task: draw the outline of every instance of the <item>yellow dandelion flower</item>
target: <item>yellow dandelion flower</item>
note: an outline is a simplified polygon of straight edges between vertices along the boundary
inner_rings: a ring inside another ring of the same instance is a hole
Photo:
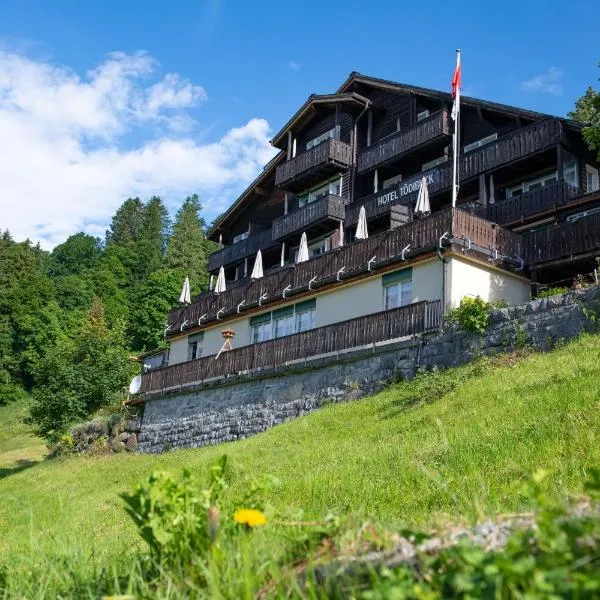
[[[234,514],[234,519],[237,523],[244,524],[250,527],[262,526],[267,523],[267,518],[261,511],[253,509],[239,509]]]

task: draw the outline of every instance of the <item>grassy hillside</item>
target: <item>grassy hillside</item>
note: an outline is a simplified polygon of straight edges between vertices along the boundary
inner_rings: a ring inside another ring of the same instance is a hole
[[[116,494],[127,490],[156,468],[179,472],[183,466],[203,478],[207,466],[223,453],[228,453],[236,470],[276,476],[282,484],[269,493],[271,505],[289,515],[303,509],[305,518],[323,518],[329,511],[349,518],[350,526],[376,519],[384,525],[433,525],[447,521],[473,521],[489,515],[521,508],[514,482],[543,467],[555,471],[551,492],[557,496],[580,493],[589,465],[600,465],[599,371],[600,337],[590,335],[553,352],[483,362],[438,374],[428,374],[412,382],[400,383],[375,396],[343,405],[333,405],[244,441],[209,448],[171,452],[160,456],[124,455],[97,458],[78,457],[38,462],[26,468],[0,468],[0,561],[10,555],[52,552],[59,548],[99,561],[129,554],[135,546],[142,548]],[[44,447],[29,436],[17,420],[24,407],[0,408],[0,465],[14,465],[19,458],[34,460],[40,457]],[[229,493],[240,494],[239,484],[235,482]]]
[[[0,480],[21,470],[30,467],[42,459],[46,453],[46,447],[42,440],[34,436],[30,427],[24,424],[23,420],[27,414],[28,406],[27,398],[4,407],[0,407]]]

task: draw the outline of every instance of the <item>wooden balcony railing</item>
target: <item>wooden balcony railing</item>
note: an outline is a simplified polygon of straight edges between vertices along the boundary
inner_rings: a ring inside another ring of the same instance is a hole
[[[523,219],[569,203],[574,198],[581,194],[580,190],[563,181],[553,183],[507,199],[496,202],[492,205],[485,206],[476,203],[460,206],[465,210],[493,222],[500,224],[505,224],[517,222]]]
[[[345,199],[333,195],[329,195],[305,205],[273,221],[272,225],[273,237],[274,240],[280,240],[293,233],[303,232],[310,226],[321,221],[331,218],[333,219],[344,220],[345,214]]]
[[[420,302],[287,336],[239,348],[223,353],[216,360],[214,355],[146,372],[142,376],[141,394],[148,394],[200,383],[208,379],[283,365],[292,361],[358,347],[380,342],[437,330],[441,326],[442,314],[441,300]]]
[[[202,294],[193,304],[171,311],[169,315],[169,335],[242,313],[247,309],[265,305],[294,295],[358,276],[372,269],[400,261],[405,248],[410,245],[410,251],[404,256],[410,258],[412,252],[435,248],[444,234],[448,234],[447,239],[455,238],[483,249],[493,249],[506,256],[522,256],[521,236],[458,209],[447,209],[422,219],[416,220],[386,232],[340,247],[302,263],[289,267],[280,268],[258,280],[246,280],[220,294]]]
[[[527,263],[533,266],[564,259],[570,259],[579,256],[600,256],[600,215],[593,215],[570,223],[566,222],[541,230],[523,234],[524,252]]]
[[[390,162],[400,157],[406,153],[433,141],[445,138],[450,134],[448,110],[440,110],[412,126],[365,149],[359,154],[357,162],[357,169],[359,173],[363,173]]]
[[[285,187],[292,183],[298,183],[298,180],[302,180],[304,175],[308,175],[315,170],[330,170],[333,172],[337,170],[346,170],[352,163],[352,149],[350,145],[335,139],[330,139],[301,154],[283,163],[276,167],[275,185]]]
[[[466,181],[488,171],[524,158],[554,145],[562,139],[562,123],[555,119],[546,119],[515,131],[476,150],[461,155],[459,162],[460,181]],[[393,187],[357,200],[346,207],[346,226],[356,223],[360,208],[363,204],[368,218],[388,213],[391,205],[398,204],[414,204],[419,190],[419,183],[424,175],[427,179],[429,194],[451,189],[452,175],[452,166],[450,160],[441,165],[409,177]]]
[[[208,260],[208,270],[212,272],[224,266],[238,262],[246,258],[255,255],[259,249],[264,250],[274,245],[271,228],[249,235],[246,239],[225,247],[209,255]]]

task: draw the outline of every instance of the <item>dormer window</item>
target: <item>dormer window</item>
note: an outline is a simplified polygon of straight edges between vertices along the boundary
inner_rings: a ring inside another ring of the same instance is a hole
[[[306,149],[309,150],[314,147],[329,139],[333,139],[335,136],[335,127],[318,136],[307,142]]]

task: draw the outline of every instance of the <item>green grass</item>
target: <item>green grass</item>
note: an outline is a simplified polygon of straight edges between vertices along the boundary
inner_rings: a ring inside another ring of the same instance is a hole
[[[521,359],[500,359],[497,363],[481,362],[393,386],[378,395],[347,404],[333,405],[244,441],[208,448],[170,452],[159,456],[125,455],[102,457],[77,457],[38,462],[29,468],[6,473],[0,480],[0,560],[16,553],[27,556],[63,547],[103,563],[142,547],[123,510],[118,494],[127,490],[156,468],[178,473],[184,466],[203,478],[207,465],[226,452],[237,470],[276,476],[282,484],[269,493],[272,508],[291,514],[302,509],[306,519],[323,518],[329,511],[347,517],[351,527],[373,519],[386,526],[433,526],[449,521],[472,521],[491,515],[523,508],[514,484],[542,467],[554,471],[550,492],[557,497],[580,493],[590,465],[600,465],[600,336],[588,336],[548,354],[534,354]],[[34,443],[17,419],[23,407],[0,408],[0,466],[8,455],[13,464],[21,450],[24,457],[41,455],[42,444]],[[240,494],[240,478],[235,479],[230,494]]]
[[[41,439],[34,436],[31,427],[22,422],[27,414],[29,402],[28,398],[23,399],[0,408],[0,479],[11,475],[40,461],[47,453],[46,445]]]

